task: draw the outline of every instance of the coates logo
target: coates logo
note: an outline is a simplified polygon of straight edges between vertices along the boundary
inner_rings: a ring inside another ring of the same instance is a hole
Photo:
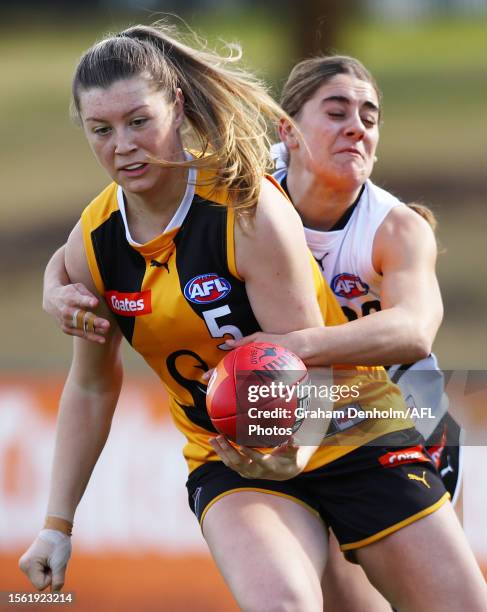
[[[341,297],[348,298],[355,298],[367,294],[369,290],[369,286],[361,280],[359,276],[348,273],[342,273],[335,276],[332,281],[331,286],[332,289],[335,294]]]
[[[138,292],[126,292],[108,291],[105,295],[108,305],[115,314],[128,317],[144,315],[152,312],[151,303],[151,291],[149,290]]]
[[[186,283],[184,290],[184,296],[190,301],[198,304],[214,302],[223,298],[231,291],[231,284],[224,278],[214,273],[198,275]]]
[[[405,448],[400,451],[393,451],[379,457],[379,461],[383,467],[394,467],[401,464],[420,462],[428,462],[431,460],[424,454],[424,448],[419,445],[415,447]]]

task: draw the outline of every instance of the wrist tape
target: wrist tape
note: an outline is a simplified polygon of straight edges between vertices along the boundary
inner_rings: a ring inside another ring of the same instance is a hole
[[[72,534],[73,523],[65,519],[55,516],[49,515],[45,518],[44,529],[51,529],[59,531],[69,536],[73,535]]]

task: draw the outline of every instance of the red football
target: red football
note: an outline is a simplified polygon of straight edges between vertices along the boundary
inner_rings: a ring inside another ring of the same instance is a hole
[[[217,365],[208,384],[206,404],[208,413],[215,429],[242,445],[266,447],[278,445],[288,440],[301,424],[300,408],[303,404],[305,387],[300,386],[307,382],[307,369],[299,357],[284,347],[268,343],[253,343],[238,348],[228,353]]]

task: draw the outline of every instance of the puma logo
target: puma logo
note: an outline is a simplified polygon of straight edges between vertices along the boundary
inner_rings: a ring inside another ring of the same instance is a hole
[[[440,474],[442,478],[449,472],[454,473],[455,471],[452,467],[450,461],[450,455],[447,455],[447,463],[448,463],[447,467],[444,468],[440,470]]]
[[[324,256],[320,259],[314,257],[315,260],[318,264],[322,271],[324,271],[324,262],[325,258],[329,255],[329,252],[328,252],[324,254]]]
[[[169,268],[168,263],[163,263],[159,262],[156,260],[152,259],[150,263],[150,267],[158,267],[156,268],[164,267],[169,273]]]
[[[415,480],[423,483],[427,488],[431,488],[429,484],[426,480],[426,471],[423,471],[423,473],[422,477],[417,476],[417,475],[412,473],[408,473],[408,478],[411,480]]]

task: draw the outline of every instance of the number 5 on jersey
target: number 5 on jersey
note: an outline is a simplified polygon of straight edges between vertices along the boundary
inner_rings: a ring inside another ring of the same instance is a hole
[[[207,327],[212,338],[223,338],[227,334],[236,340],[241,339],[243,335],[239,328],[234,325],[228,324],[219,326],[217,320],[222,317],[229,315],[231,311],[228,305],[226,305],[202,312]],[[223,350],[231,350],[223,343],[217,346]]]

